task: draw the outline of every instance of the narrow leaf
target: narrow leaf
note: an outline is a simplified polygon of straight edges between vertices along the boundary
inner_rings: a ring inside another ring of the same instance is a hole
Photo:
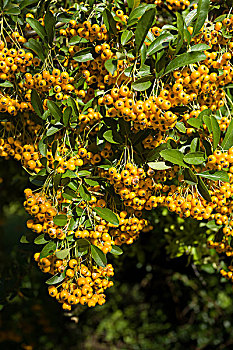
[[[197,51],[195,52],[187,52],[182,54],[178,56],[169,63],[165,71],[165,74],[167,74],[176,69],[180,67],[183,67],[206,59],[206,55],[204,53]]]
[[[116,226],[120,225],[119,224],[119,220],[116,214],[114,213],[109,209],[108,208],[94,207],[93,209],[98,215],[99,216],[108,222]]]
[[[155,9],[149,9],[151,10],[146,11],[140,19],[137,24],[135,32],[135,39],[136,51],[138,52],[143,44],[148,32],[152,25],[155,17]]]
[[[107,263],[106,255],[97,247],[93,245],[91,245],[91,251],[92,257],[97,264],[98,265],[102,267],[105,267]]]

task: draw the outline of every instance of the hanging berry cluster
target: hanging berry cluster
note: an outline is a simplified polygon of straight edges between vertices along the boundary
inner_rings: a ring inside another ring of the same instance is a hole
[[[28,9],[23,2],[11,3],[2,9],[0,45],[0,156],[6,160],[13,158],[21,163],[33,185],[25,190],[25,210],[31,216],[26,223],[30,233],[23,240],[33,240],[38,249],[34,256],[40,271],[51,275],[47,282],[49,295],[61,303],[64,310],[70,310],[72,305],[82,304],[90,307],[105,304],[105,290],[113,285],[114,267],[106,262],[108,254],[120,255],[125,244],[132,244],[142,234],[153,229],[148,219],[151,211],[163,206],[183,218],[191,217],[199,221],[212,222],[219,230],[214,240],[207,242],[208,246],[225,255],[229,268],[221,271],[222,276],[233,280],[232,263],[230,259],[233,255],[233,216],[232,212],[233,178],[233,148],[232,91],[233,19],[227,1],[204,0],[190,5],[190,1],[137,1],[117,2],[113,5],[96,0],[83,3],[67,1],[67,8],[46,5],[42,14],[38,8]]]

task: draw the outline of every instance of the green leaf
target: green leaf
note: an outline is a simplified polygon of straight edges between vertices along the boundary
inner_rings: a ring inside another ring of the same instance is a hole
[[[214,116],[208,115],[204,115],[203,118],[203,120],[207,127],[209,132],[213,134],[213,149],[214,151],[217,147],[219,143],[221,135],[221,131],[218,123],[216,118]]]
[[[147,160],[149,161],[153,161],[159,158],[160,154],[161,151],[167,149],[168,147],[167,148],[167,143],[164,143],[160,145],[154,149],[150,151],[149,152],[146,157]]]
[[[134,90],[139,91],[144,91],[148,89],[152,84],[151,79],[155,77],[154,76],[150,74],[150,75],[142,77],[143,78],[140,78],[134,82],[131,84],[133,85],[131,85]]]
[[[176,48],[175,50],[175,54],[177,54],[180,50],[183,45],[184,39],[184,21],[182,15],[178,12],[176,12],[177,22],[178,35]]]
[[[167,32],[162,34],[158,37],[148,46],[147,53],[148,56],[153,55],[154,53],[159,51],[169,46],[169,42],[175,37],[173,35]]]
[[[41,42],[32,38],[31,38],[23,45],[27,48],[35,53],[40,58],[43,63],[45,59],[46,50],[43,47]]]
[[[5,9],[4,8],[4,13],[6,13],[8,15],[16,16],[20,14],[21,12],[21,11],[18,5],[16,5],[10,4],[10,7]]]
[[[168,64],[164,74],[167,74],[175,70],[180,67],[183,67],[190,64],[194,64],[195,63],[206,59],[206,55],[204,53],[197,51],[193,52],[187,52],[182,54],[178,56],[174,59]]]
[[[205,171],[201,173],[197,174],[198,175],[202,177],[204,177],[213,181],[218,181],[229,182],[229,177],[227,172],[222,170],[218,171]]]
[[[64,272],[60,274],[57,274],[48,279],[45,283],[49,285],[57,284],[62,282],[65,278],[66,277],[66,273]]]
[[[227,150],[233,146],[233,119],[232,119],[227,129],[227,131],[223,140],[221,146],[223,150]]]
[[[91,172],[86,170],[82,170],[78,172],[78,176],[82,177],[85,176],[85,177],[91,175]]]
[[[208,201],[211,201],[211,197],[209,193],[208,189],[205,184],[201,178],[202,177],[198,177],[198,181],[197,188],[202,197]]]
[[[190,146],[190,152],[194,152],[199,150],[200,143],[200,139],[196,137],[196,138],[193,139]]]
[[[121,248],[117,246],[113,245],[112,244],[112,248],[110,252],[110,253],[115,255],[119,255],[123,254],[123,252]]]
[[[86,201],[90,201],[91,199],[91,195],[89,191],[87,189],[85,185],[80,185],[79,189],[79,193],[82,198]]]
[[[119,224],[119,220],[116,214],[114,213],[109,209],[108,208],[94,207],[93,209],[98,215],[99,216],[108,222],[116,226],[120,225]]]
[[[33,89],[31,95],[31,102],[32,106],[34,109],[36,113],[39,117],[42,117],[43,113],[44,112],[42,103],[39,95],[36,90]]]
[[[36,19],[28,17],[29,18],[26,18],[27,23],[29,23],[29,24],[35,32],[39,35],[42,40],[46,40],[46,32],[44,28]]]
[[[72,38],[69,40],[69,45],[73,45],[83,43],[87,43],[88,41],[87,39],[83,38],[81,38],[81,37],[77,35],[77,36],[70,37]]]
[[[191,50],[192,52],[195,51],[202,51],[209,50],[210,48],[210,46],[206,44],[196,44],[198,45],[191,46]]]
[[[80,238],[82,239],[77,239],[76,242],[79,248],[80,246],[80,248],[83,247],[87,247],[91,244],[90,243],[88,240],[84,239]]]
[[[61,130],[62,127],[57,127],[53,126],[49,128],[46,132],[46,136],[50,136],[55,134],[56,133]]]
[[[44,238],[45,234],[42,234],[40,235],[34,239],[34,243],[37,244],[44,244],[49,243],[47,242],[49,241]]]
[[[162,151],[161,150],[160,154],[164,159],[174,164],[179,165],[184,167],[188,167],[183,161],[184,156],[183,153],[178,150],[174,149],[167,149]]]
[[[90,48],[86,48],[82,50],[81,50],[76,53],[75,54],[73,57],[74,60],[78,62],[86,62],[94,59],[92,55],[91,50]]]
[[[182,133],[186,133],[186,128],[183,122],[177,122],[175,126],[178,131],[180,131]]]
[[[67,105],[71,107],[73,112],[75,115],[76,116],[80,115],[79,114],[76,102],[75,101],[72,97],[69,97],[67,101]]]
[[[198,152],[190,152],[184,156],[183,160],[187,163],[189,164],[196,165],[203,164],[203,163],[205,160],[205,153],[200,151],[196,151]]]
[[[116,23],[114,19],[112,14],[111,13],[108,8],[105,8],[105,9],[102,14],[104,23],[108,31],[116,35],[117,34]]]
[[[103,135],[104,139],[110,143],[115,144],[119,144],[119,142],[115,141],[113,137],[113,131],[111,130],[107,130]]]
[[[129,30],[124,30],[121,36],[121,44],[124,46],[132,37],[133,36],[133,32]]]
[[[65,226],[67,223],[67,216],[63,214],[59,215],[56,215],[53,220],[54,224],[58,226]]]
[[[135,34],[135,40],[136,52],[139,52],[140,49],[148,33],[148,32],[152,25],[154,21],[155,17],[155,9],[150,9],[144,13],[138,22],[136,27]]]
[[[102,267],[105,267],[107,263],[107,259],[105,254],[97,247],[93,245],[91,245],[91,251],[92,257],[97,264],[98,265]]]
[[[210,4],[210,0],[199,0],[198,3],[197,11],[197,15],[193,30],[193,32],[192,36],[194,36],[199,33],[200,30],[204,24],[208,14]]]
[[[26,235],[22,235],[20,239],[20,243],[25,244],[29,243],[31,242],[27,239]]]
[[[47,243],[43,248],[40,254],[40,259],[41,259],[48,256],[53,254],[56,249],[56,243],[53,241],[51,241]]]
[[[216,118],[214,116],[210,116],[211,123],[213,136],[213,149],[214,151],[217,147],[219,143],[221,135],[221,131],[218,123]]]
[[[199,128],[198,129],[201,127],[202,123],[201,119],[197,118],[191,118],[187,120],[187,123],[191,126],[195,128]]]
[[[28,7],[36,3],[38,3],[38,0],[23,0],[20,4],[20,8],[21,10],[25,8],[26,7]]]
[[[171,166],[167,166],[165,162],[161,161],[157,162],[148,162],[148,166],[153,169],[156,170],[166,170],[171,168]]]
[[[131,9],[133,9],[139,6],[140,4],[140,0],[127,0],[128,7]]]
[[[184,179],[188,184],[192,185],[196,185],[198,183],[198,179],[197,177],[190,168],[185,168],[183,173],[184,177]]]
[[[47,106],[51,114],[56,120],[56,121],[60,121],[62,119],[63,115],[62,111],[55,102],[48,100],[47,102]]]
[[[0,87],[14,87],[14,85],[8,81],[4,81],[3,83],[0,83]]]
[[[109,59],[105,61],[104,65],[107,71],[113,75],[117,69],[117,62],[119,62],[115,59]]]
[[[68,256],[70,249],[68,248],[58,251],[57,250],[55,254],[58,259],[64,259]]]
[[[72,112],[72,108],[69,106],[67,107],[66,107],[63,113],[63,123],[65,127],[67,127],[69,123],[70,117]]]
[[[134,9],[130,14],[129,18],[128,19],[127,25],[128,27],[133,25],[138,22],[138,18],[142,16],[147,10],[151,9],[155,9],[156,7],[156,5],[152,4],[143,4]]]
[[[52,13],[52,12],[48,10],[44,18],[45,28],[45,30],[47,34],[49,44],[52,44],[54,38],[54,34],[56,19]]]

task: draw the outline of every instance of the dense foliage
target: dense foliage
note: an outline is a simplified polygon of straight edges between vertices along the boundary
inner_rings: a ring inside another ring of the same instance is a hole
[[[7,169],[2,168],[2,189],[4,205],[8,202],[9,210],[20,210],[12,204],[20,186],[24,186],[24,208],[30,216],[26,218],[28,230],[21,237],[20,244],[26,244],[20,257],[12,249],[16,266],[21,265],[17,272],[10,266],[5,271],[3,278],[3,305],[17,294],[23,296],[21,288],[31,290],[30,281],[25,282],[28,287],[22,287],[26,257],[31,251],[40,270],[50,276],[47,280],[49,294],[67,311],[82,309],[83,304],[92,307],[105,304],[106,290],[113,285],[114,262],[121,266],[131,253],[130,244],[135,243],[134,253],[138,258],[137,269],[145,267],[148,272],[153,271],[154,260],[166,254],[174,258],[188,253],[194,271],[204,287],[204,278],[196,266],[208,273],[220,271],[221,275],[230,281],[233,277],[232,220],[233,164],[232,78],[233,20],[229,1],[172,1],[148,3],[134,1],[107,3],[92,0],[78,3],[62,2],[11,1],[1,1],[0,76],[0,155]],[[153,288],[162,283],[163,275],[159,273],[155,283],[152,272],[145,282]],[[183,274],[171,277],[170,273],[165,285],[173,289]],[[14,285],[8,282],[7,273],[19,276],[14,281]],[[5,172],[15,174],[5,187]],[[149,235],[153,235],[149,247],[147,241]],[[150,342],[139,346],[151,348]],[[12,159],[19,161],[18,165],[12,164]],[[182,283],[189,284],[185,276]],[[212,277],[216,284],[219,277]]]

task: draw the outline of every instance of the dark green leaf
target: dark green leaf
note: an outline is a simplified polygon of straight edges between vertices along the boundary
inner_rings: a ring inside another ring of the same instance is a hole
[[[233,146],[233,119],[232,119],[227,129],[227,131],[223,140],[221,146],[224,150],[227,150]]]
[[[57,274],[48,279],[45,283],[49,285],[57,284],[62,282],[65,278],[66,277],[66,273],[64,272],[60,274]]]
[[[130,14],[130,15],[128,19],[127,25],[128,27],[133,25],[138,22],[138,18],[142,16],[147,10],[151,9],[155,9],[156,7],[156,5],[152,4],[143,4],[134,9]]]
[[[152,84],[151,79],[155,77],[152,75],[147,75],[149,76],[145,76],[141,78],[140,78],[134,82],[131,84],[133,85],[131,85],[134,90],[139,91],[144,91],[148,89]]]
[[[86,62],[94,59],[92,55],[91,50],[90,48],[86,48],[82,50],[81,50],[74,54],[73,59],[77,61],[78,62]]]
[[[76,102],[75,101],[72,97],[69,97],[67,101],[67,105],[71,107],[74,114],[74,115],[78,117],[79,114]]]
[[[53,254],[56,249],[56,243],[53,241],[51,241],[47,243],[43,248],[40,254],[40,259],[41,259],[48,256]]]
[[[4,14],[5,13],[8,15],[16,16],[20,14],[21,12],[21,11],[18,5],[16,5],[10,4],[10,6],[4,10]]]
[[[98,215],[99,216],[108,222],[116,226],[120,225],[119,224],[119,220],[116,214],[114,213],[109,209],[108,208],[94,207],[93,209]]]
[[[204,177],[213,181],[218,181],[229,182],[229,177],[227,172],[222,170],[218,171],[205,171],[201,173],[197,174],[198,175],[202,177]]]
[[[62,214],[60,215],[56,215],[53,220],[54,224],[58,226],[65,226],[67,223],[67,216]]]
[[[45,28],[46,33],[47,33],[48,41],[51,45],[52,44],[54,37],[54,33],[56,20],[54,16],[51,11],[48,10],[44,18]]]
[[[202,121],[198,118],[191,118],[187,120],[187,123],[191,126],[195,128],[199,128],[198,129],[201,127],[202,123]]]
[[[178,150],[174,149],[167,149],[162,151],[161,150],[160,154],[164,159],[174,164],[176,164],[184,167],[188,167],[183,161],[184,156],[183,153]]]
[[[207,17],[210,4],[210,0],[199,0],[198,3],[197,11],[197,15],[193,30],[193,32],[192,36],[194,36],[199,33],[200,30],[204,24]]]
[[[61,130],[62,127],[55,127],[53,126],[49,128],[46,133],[46,136],[50,136],[55,134],[56,133],[60,130]]]
[[[46,52],[42,45],[42,43],[37,40],[31,38],[23,45],[27,48],[35,53],[40,58],[43,63],[45,59],[45,56]]]
[[[123,252],[121,248],[117,246],[113,245],[112,244],[112,248],[110,252],[110,253],[116,255],[121,255]]]
[[[180,67],[183,67],[187,65],[196,63],[197,62],[202,61],[206,59],[206,55],[204,53],[197,51],[193,52],[187,52],[182,54],[178,56],[170,62],[167,66],[166,71],[165,69],[165,74],[167,74],[176,69]]]
[[[67,107],[66,107],[63,113],[63,123],[65,127],[67,127],[69,123],[70,117],[72,112],[72,108],[69,106]]]
[[[44,28],[36,19],[29,17],[27,18],[26,19],[27,23],[29,23],[29,24],[35,32],[39,35],[42,40],[46,40],[46,32]]]
[[[114,137],[113,135],[113,131],[111,130],[107,130],[103,135],[104,139],[110,143],[117,144],[119,144],[119,142],[115,141],[113,137]]]
[[[189,164],[196,165],[203,164],[203,163],[205,160],[205,153],[200,151],[196,151],[198,152],[190,152],[184,156],[183,160],[187,163]]]
[[[210,48],[210,46],[206,44],[196,44],[198,45],[191,46],[191,50],[192,52],[195,51],[200,51],[209,50]]]
[[[39,117],[42,117],[43,113],[44,112],[42,103],[39,95],[36,90],[33,89],[31,95],[31,103],[36,113]]]
[[[129,30],[125,30],[122,32],[121,39],[121,43],[123,46],[132,38],[133,34],[133,32]]]
[[[135,34],[135,41],[136,51],[138,52],[140,49],[148,33],[148,32],[152,25],[154,21],[155,17],[155,9],[150,9],[144,13],[138,22],[136,27]]]
[[[117,34],[116,23],[111,13],[107,7],[103,12],[102,14],[104,23],[108,31],[116,35]]]
[[[153,55],[154,53],[159,51],[169,46],[169,42],[175,37],[173,35],[167,32],[162,34],[158,37],[148,46],[147,53],[148,56]]]
[[[184,179],[188,184],[192,185],[196,185],[198,183],[198,179],[197,177],[190,168],[186,168],[185,170],[184,168],[183,176],[184,174]]]
[[[56,120],[56,121],[60,121],[62,119],[63,115],[62,111],[55,102],[48,100],[47,102],[47,106],[51,114]]]
[[[79,193],[82,198],[86,201],[90,201],[91,199],[91,195],[89,191],[87,189],[85,185],[80,185],[79,189]]]
[[[208,189],[205,184],[201,178],[202,177],[198,177],[198,181],[197,188],[201,196],[208,201],[211,201],[211,197],[209,193]]]
[[[20,6],[21,11],[23,9],[26,7],[28,7],[36,3],[38,3],[38,0],[24,0],[19,4]]]
[[[91,245],[91,251],[92,257],[96,263],[98,265],[102,267],[105,267],[107,263],[106,255],[97,247],[93,245]]]

